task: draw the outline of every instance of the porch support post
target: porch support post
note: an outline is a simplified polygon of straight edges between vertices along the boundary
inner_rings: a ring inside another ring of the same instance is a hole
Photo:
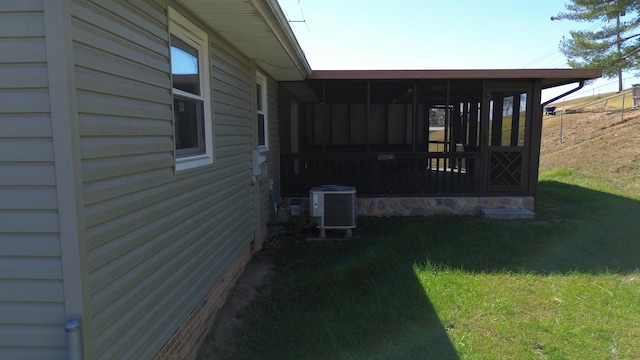
[[[476,97],[476,99],[472,99],[470,106],[469,119],[468,134],[468,145],[475,146],[479,145],[478,138],[478,115],[479,101]]]
[[[370,99],[371,91],[370,80],[367,80],[367,87],[366,92],[367,90],[366,109],[366,121],[365,125],[366,135],[366,152],[369,153],[370,151],[370,132],[371,110],[371,104]]]
[[[426,118],[425,131],[426,135],[425,146],[426,147],[425,152],[429,152],[430,150],[430,124],[431,112],[431,108],[432,104],[428,103],[424,110],[426,114]]]
[[[385,113],[384,122],[384,129],[385,136],[384,145],[390,145],[389,119],[390,115],[390,104],[392,103],[387,102],[385,105],[384,115]],[[384,147],[388,150],[388,146]]]
[[[461,123],[462,127],[460,135],[460,140],[464,146],[468,144],[468,131],[470,108],[469,110],[470,104],[469,100],[465,100],[462,104],[463,106],[462,121]]]
[[[478,192],[481,194],[485,192],[488,184],[489,160],[489,112],[491,97],[491,95],[489,91],[487,82],[484,80],[482,93],[483,97],[481,101],[480,115],[479,144],[481,150],[480,167],[480,174],[476,177]]]
[[[450,130],[449,128],[451,123],[450,108],[450,82],[451,81],[447,80],[446,85],[445,118],[444,141],[445,141],[444,146],[444,152],[450,152],[450,145],[451,147],[450,138]]]
[[[418,112],[419,106],[418,108],[417,80],[414,80],[413,85],[413,102],[412,113],[413,111],[412,118],[413,123],[412,126],[412,152],[416,153],[416,148],[418,140],[418,123],[419,119]]]
[[[529,155],[528,194],[535,197],[537,192],[538,183],[539,167],[541,144],[542,122],[543,107],[541,105],[541,93],[542,87],[541,80],[538,80],[533,83],[532,95],[527,97],[527,108],[532,109],[530,125],[530,135],[524,145],[528,147]]]
[[[323,153],[326,153],[327,141],[329,137],[330,132],[329,131],[329,123],[327,113],[326,90],[326,80],[323,80],[322,85],[323,96],[322,103],[322,139]]]
[[[452,114],[451,129],[451,151],[454,152],[458,150],[455,148],[456,144],[460,142],[462,130],[462,118],[461,120],[462,114],[460,108],[462,104],[459,100],[455,100],[453,104]]]
[[[496,97],[494,98],[493,107],[492,127],[491,136],[491,146],[502,146],[502,117],[504,94],[502,93],[496,93]]]
[[[513,96],[513,107],[512,122],[511,133],[510,146],[517,146],[520,132],[519,127],[520,129],[520,93],[516,92]]]

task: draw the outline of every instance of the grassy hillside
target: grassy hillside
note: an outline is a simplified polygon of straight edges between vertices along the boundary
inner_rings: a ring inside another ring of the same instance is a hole
[[[615,92],[610,92],[592,96],[587,96],[568,100],[555,102],[549,106],[556,106],[558,112],[561,113],[573,111],[603,111],[618,110],[622,108],[624,99],[624,108],[629,109],[633,107],[633,100],[632,89],[630,88],[619,93]]]
[[[541,171],[546,171],[554,169],[567,169],[582,177],[596,177],[613,188],[628,194],[640,194],[640,109],[627,109],[624,113],[624,122],[620,112],[608,112],[580,113],[551,116],[545,116],[543,122],[543,128],[541,162]],[[571,106],[582,103],[589,103],[588,99],[577,99]]]

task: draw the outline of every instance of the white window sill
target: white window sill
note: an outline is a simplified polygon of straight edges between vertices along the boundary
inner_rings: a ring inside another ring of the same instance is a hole
[[[182,158],[176,158],[176,172],[192,169],[213,164],[213,158],[205,154],[201,155]]]

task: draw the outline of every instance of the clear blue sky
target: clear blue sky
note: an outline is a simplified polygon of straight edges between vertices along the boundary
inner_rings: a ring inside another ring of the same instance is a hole
[[[550,18],[565,10],[564,0],[493,0],[489,2],[471,0],[278,0],[303,50],[313,70],[336,69],[502,69],[525,68],[568,68],[566,58],[558,49],[559,42],[574,29],[597,29],[603,23],[578,23],[566,20],[552,22]],[[577,93],[584,95],[617,90],[617,79],[601,79]],[[639,81],[627,75],[624,84],[626,88]],[[549,97],[564,90],[556,89],[545,94]]]

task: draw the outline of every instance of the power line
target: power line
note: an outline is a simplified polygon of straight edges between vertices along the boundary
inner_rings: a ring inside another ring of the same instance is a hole
[[[524,65],[523,68],[527,68],[531,67],[535,64],[539,63],[548,58],[552,56],[556,55],[551,61],[547,61],[544,65],[554,62],[559,56],[563,55],[557,47],[544,54]],[[606,22],[598,22],[590,27],[587,31],[593,31],[598,28],[602,27]]]
[[[553,67],[552,64],[557,64],[558,59],[562,59],[562,65],[565,66],[566,66],[566,59],[562,53],[558,52],[555,57],[554,57],[545,63],[542,67]],[[560,66],[555,66],[558,67],[562,67]]]
[[[285,11],[285,15],[289,23],[304,23],[308,31],[309,31],[309,27],[308,25],[302,9],[302,7],[300,4],[300,0],[298,0],[298,6],[300,13],[301,19],[292,19]]]
[[[553,55],[560,51],[556,48],[553,49],[543,55],[539,56],[539,57],[532,60],[528,63],[523,66],[523,68],[527,68],[543,60],[548,57]]]

